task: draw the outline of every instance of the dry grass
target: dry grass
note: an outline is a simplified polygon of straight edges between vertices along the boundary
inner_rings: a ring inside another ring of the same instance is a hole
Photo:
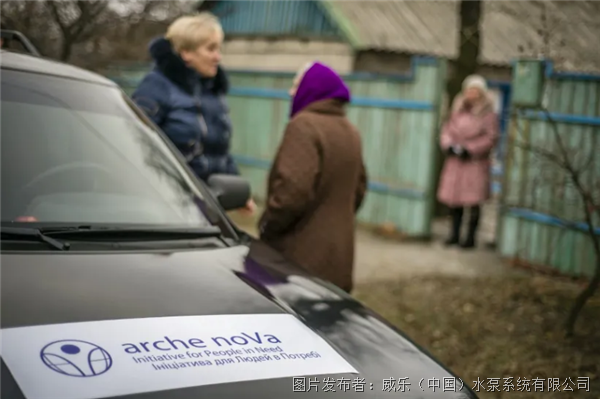
[[[437,277],[418,277],[395,282],[370,283],[357,287],[356,296],[405,332],[461,377],[472,387],[478,378],[485,382],[477,394],[483,399],[499,398],[514,399],[539,398],[563,398],[600,399],[600,299],[598,295],[588,304],[577,324],[576,337],[569,340],[565,338],[562,328],[568,309],[581,285],[544,276],[533,276],[502,278],[468,279],[435,276]],[[568,376],[574,383],[573,392],[568,392],[561,386],[559,391],[550,393],[545,383],[543,391],[535,392],[532,384],[529,392],[516,390],[518,377],[531,380],[537,378],[559,378],[562,385]],[[514,390],[503,393],[502,377],[513,377]],[[590,377],[589,393],[577,387],[578,377]],[[488,378],[500,378],[500,392],[486,392],[490,387]]]

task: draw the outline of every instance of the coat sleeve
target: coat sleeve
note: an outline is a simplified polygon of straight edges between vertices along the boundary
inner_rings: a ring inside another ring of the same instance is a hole
[[[445,122],[442,127],[440,135],[440,146],[443,152],[446,152],[455,143],[451,133],[451,128],[453,119],[458,112],[462,109],[464,103],[464,99],[462,95],[458,94],[453,100],[448,116]]]
[[[223,114],[223,120],[226,120],[226,128],[231,132],[233,131],[233,127],[230,116],[230,108],[225,97],[224,93],[219,96],[219,100],[222,107],[221,111]],[[225,173],[235,175],[240,175],[240,172],[234,158],[230,152],[231,134],[229,139],[227,155],[226,162]],[[219,71],[216,78],[221,86],[223,90],[227,90],[228,86],[228,81],[225,74],[223,70],[219,67]]]
[[[227,158],[227,173],[229,174],[236,175],[240,175],[239,169],[232,155],[228,153]]]
[[[270,174],[266,204],[266,208],[260,222],[259,228],[263,237],[281,234],[291,228],[313,202],[315,198],[314,186],[319,177],[321,170],[321,157],[320,142],[307,120],[297,119],[288,124],[273,165]]]
[[[473,155],[477,157],[484,156],[490,152],[497,142],[499,131],[499,125],[498,118],[496,113],[490,112],[483,118],[483,132],[478,136],[464,143],[464,147]]]
[[[446,121],[442,127],[440,137],[440,146],[441,148],[444,152],[448,150],[453,143],[453,140],[450,134],[450,120]]]
[[[150,74],[145,76],[131,97],[138,107],[158,126],[162,128],[163,122],[167,113],[167,104],[169,92],[168,88],[165,83],[161,81],[155,74]]]
[[[356,192],[355,208],[356,213],[360,208],[364,200],[367,188],[368,178],[364,161],[361,165],[361,171],[360,169],[359,179]]]

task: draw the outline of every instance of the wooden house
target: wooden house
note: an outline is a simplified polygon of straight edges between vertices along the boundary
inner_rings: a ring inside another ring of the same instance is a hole
[[[452,64],[458,53],[459,23],[459,1],[412,1],[276,0],[253,0],[237,1],[201,1],[200,9],[209,9],[221,19],[226,35],[224,65],[236,69],[255,69],[281,71],[295,71],[305,62],[316,59],[327,63],[343,74],[355,72],[400,73],[409,70],[411,57],[416,54],[448,58],[451,74]],[[542,56],[553,59],[557,70],[595,73],[600,72],[600,53],[596,48],[600,32],[600,2],[586,1],[499,1],[485,0],[483,4],[481,27],[480,73],[491,80],[510,81],[511,61],[518,57],[531,56]]]

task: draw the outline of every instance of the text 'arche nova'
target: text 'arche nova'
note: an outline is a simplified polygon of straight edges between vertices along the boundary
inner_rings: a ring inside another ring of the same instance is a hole
[[[173,339],[165,335],[164,338],[154,341],[148,341],[136,343],[124,343],[122,345],[126,353],[133,354],[149,353],[155,350],[162,351],[176,351],[186,349],[204,349],[208,348],[208,344],[204,340],[197,338],[190,338],[186,340],[178,339]],[[278,344],[283,343],[277,337],[271,334],[261,334],[257,332],[250,334],[244,332],[239,335],[235,335],[228,338],[227,337],[219,336],[209,338],[208,342],[213,342],[216,346],[221,347],[225,346],[230,347],[251,345]]]

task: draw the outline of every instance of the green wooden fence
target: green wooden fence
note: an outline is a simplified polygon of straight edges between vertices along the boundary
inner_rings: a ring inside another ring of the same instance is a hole
[[[575,276],[591,276],[594,268],[594,254],[584,215],[584,205],[565,169],[548,160],[548,153],[561,158],[560,148],[553,129],[556,128],[572,162],[581,173],[582,184],[596,197],[596,203],[600,202],[600,76],[560,73],[553,72],[551,63],[536,60],[530,61],[522,60],[515,65],[513,81],[512,116],[510,126],[499,229],[499,250],[501,255],[531,266],[550,268],[563,274]],[[596,213],[593,223],[596,233],[600,236],[600,219]]]
[[[435,164],[443,86],[446,76],[446,64],[444,60],[426,57],[415,57],[408,74],[391,76],[387,75],[357,74],[343,77],[351,88],[353,99],[348,111],[349,118],[361,131],[363,142],[363,153],[370,180],[365,203],[358,216],[360,222],[375,225],[391,222],[403,234],[414,237],[429,237],[431,233],[432,213],[435,196]],[[228,98],[234,128],[232,150],[243,175],[250,180],[255,198],[260,201],[265,197],[267,172],[278,146],[288,118],[290,102],[287,92],[294,74],[256,71],[230,71],[231,88]],[[148,69],[148,65],[126,65],[114,64],[104,74],[121,85],[128,94],[132,92]]]

